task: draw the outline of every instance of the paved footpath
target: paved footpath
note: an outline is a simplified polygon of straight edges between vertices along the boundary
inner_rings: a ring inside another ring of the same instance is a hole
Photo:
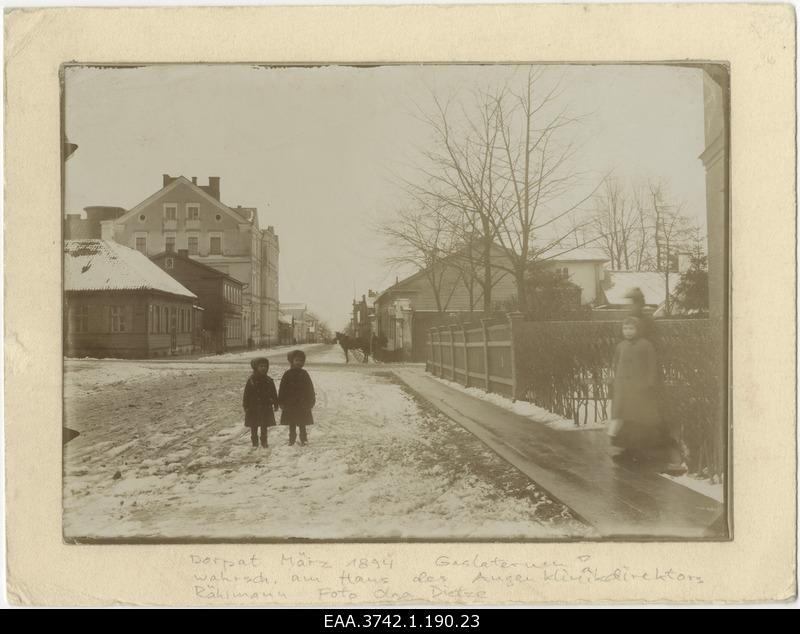
[[[414,392],[481,439],[492,449],[596,528],[603,537],[613,537],[718,539],[724,536],[723,506],[714,500],[653,473],[617,466],[609,457],[607,436],[601,431],[563,431],[555,430],[448,386],[426,374],[423,368],[406,367],[393,370],[394,374]]]

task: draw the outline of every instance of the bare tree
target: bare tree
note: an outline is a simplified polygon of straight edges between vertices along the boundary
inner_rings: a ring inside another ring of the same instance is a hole
[[[578,120],[567,115],[565,107],[554,112],[560,97],[557,83],[544,90],[543,70],[530,67],[520,91],[513,91],[506,86],[477,94],[469,107],[444,103],[434,95],[435,112],[421,115],[434,133],[434,148],[422,152],[427,164],[419,169],[423,180],[407,184],[416,197],[432,198],[467,218],[457,226],[470,228],[470,245],[480,245],[473,251],[480,274],[473,278],[479,280],[486,313],[492,310],[492,288],[497,281],[497,270],[513,275],[520,307],[527,308],[527,278],[531,265],[542,257],[552,257],[554,251],[576,236],[580,224],[571,223],[565,231],[558,230],[565,219],[574,219],[594,192],[575,200],[575,192],[581,190],[580,175],[571,168],[575,146],[563,137]],[[568,250],[576,248],[569,242]]]
[[[638,251],[643,250],[640,246],[643,242],[638,235],[641,230],[640,224],[642,217],[637,211],[636,206],[618,179],[606,178],[600,192],[594,198],[595,208],[591,216],[590,225],[592,234],[597,238],[596,244],[610,260],[612,270],[630,270],[639,266],[641,261]]]
[[[580,176],[571,166],[576,152],[573,142],[564,139],[571,127],[578,123],[578,119],[568,116],[566,107],[553,114],[550,109],[560,100],[558,83],[538,95],[542,70],[530,68],[521,92],[503,91],[495,97],[497,124],[499,129],[500,155],[495,177],[500,181],[503,194],[499,199],[495,213],[490,216],[497,241],[506,254],[516,284],[518,303],[523,309],[528,307],[527,278],[532,264],[538,260],[556,257],[558,251],[574,250],[568,240],[583,223],[576,224],[574,220],[595,191],[575,200],[573,192],[585,189]],[[558,230],[564,219],[572,220],[566,231]]]
[[[449,265],[447,261],[456,247],[455,236],[450,229],[452,221],[447,218],[446,211],[438,207],[423,207],[417,209],[400,211],[393,220],[377,226],[377,232],[387,239],[391,255],[386,258],[387,263],[394,267],[411,268],[423,274],[431,288],[438,312],[445,312],[456,287],[447,288],[444,282]]]

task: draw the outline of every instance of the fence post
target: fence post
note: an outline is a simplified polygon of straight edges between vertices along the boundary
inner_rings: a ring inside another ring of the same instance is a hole
[[[510,337],[509,337],[511,369],[512,375],[512,402],[521,397],[522,387],[524,382],[518,367],[517,361],[519,356],[518,352],[518,348],[521,341],[521,333],[524,316],[521,312],[516,311],[508,314]]]
[[[489,353],[488,342],[488,325],[490,321],[489,319],[481,319],[482,333],[483,341],[484,363],[485,385],[486,392],[491,392],[490,385]]]
[[[435,360],[433,349],[433,333],[429,328],[427,332],[427,336],[428,352],[429,360],[426,364],[426,371],[432,372],[434,366]]]
[[[454,325],[450,325],[446,328],[448,328],[450,340],[451,358],[452,380],[457,383],[456,372],[455,346],[454,335],[455,331],[458,327]]]
[[[463,323],[461,323],[461,329],[463,342],[464,358],[465,383],[465,387],[470,387],[470,373],[467,334],[467,330]]]
[[[444,371],[443,354],[442,356],[443,348],[443,344],[442,333],[448,329],[447,326],[438,326],[439,341],[440,347],[439,345],[440,355],[440,375],[439,373],[440,378],[444,378]]]

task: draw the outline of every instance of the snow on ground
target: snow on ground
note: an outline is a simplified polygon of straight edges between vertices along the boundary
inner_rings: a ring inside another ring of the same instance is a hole
[[[135,385],[142,381],[151,381],[167,375],[185,375],[188,371],[186,365],[148,365],[138,361],[107,360],[65,359],[64,364],[64,394],[66,398],[88,395],[99,391],[112,389],[119,385]]]
[[[671,476],[666,474],[659,474],[676,483],[691,489],[720,503],[724,503],[724,483],[715,481],[696,475]]]
[[[482,389],[476,388],[468,388],[449,380],[431,376],[431,377],[453,389],[459,390],[476,398],[486,401],[534,421],[562,431],[595,430],[605,428],[605,420],[593,421],[593,413],[589,414],[586,425],[576,426],[573,420],[564,418],[559,415],[526,401],[513,401],[501,395],[493,393],[488,393]]]
[[[271,428],[269,449],[251,449],[248,430],[242,424],[241,391],[248,374],[241,369],[207,364],[184,364],[185,375],[168,369],[162,374],[143,373],[134,383],[102,386],[75,396],[67,402],[65,423],[82,434],[65,446],[64,531],[67,538],[289,538],[561,538],[587,535],[591,530],[574,519],[566,507],[550,499],[529,480],[456,423],[421,403],[384,375],[308,366],[317,389],[316,424],[309,428],[309,446],[287,446],[287,427]],[[278,378],[286,366],[274,365],[271,375]]]
[[[272,357],[278,355],[285,356],[285,354],[292,350],[302,350],[307,351],[322,347],[322,344],[300,344],[296,345],[291,345],[277,346],[266,349],[237,351],[218,355],[211,355],[198,358],[196,361],[210,363],[227,363],[240,361],[245,362],[257,356],[263,356]]]

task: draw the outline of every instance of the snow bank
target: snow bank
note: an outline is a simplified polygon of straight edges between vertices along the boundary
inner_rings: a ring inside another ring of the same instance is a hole
[[[711,480],[698,475],[671,476],[666,474],[659,474],[663,477],[695,491],[712,499],[720,503],[724,503],[724,483]]]
[[[574,421],[563,417],[526,401],[513,401],[503,396],[494,393],[490,393],[478,388],[467,388],[453,381],[431,376],[431,377],[447,386],[493,404],[538,423],[544,424],[555,429],[566,431],[572,431],[605,428],[605,421],[592,422],[593,415],[591,411],[586,425],[576,426]]]

